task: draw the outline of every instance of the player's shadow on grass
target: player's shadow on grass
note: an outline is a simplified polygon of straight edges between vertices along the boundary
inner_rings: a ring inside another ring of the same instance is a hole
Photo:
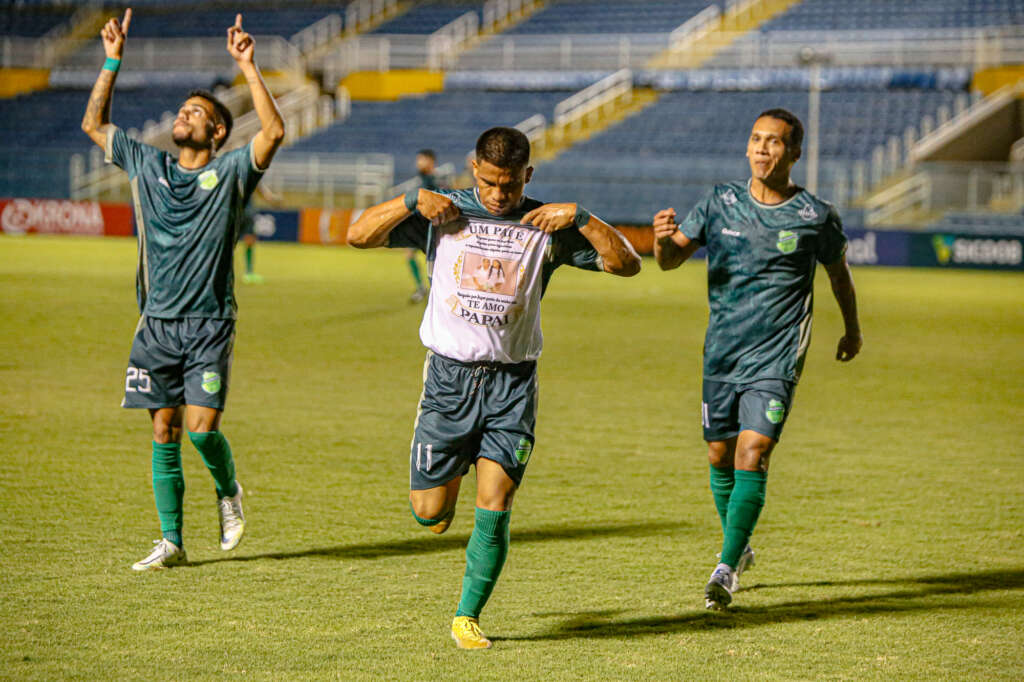
[[[943,600],[934,597],[974,595],[995,591],[1024,589],[1024,568],[901,578],[771,584],[760,584],[738,593],[738,600],[742,601],[743,592],[805,587],[821,594],[824,598],[786,602],[765,606],[737,606],[724,612],[693,610],[677,616],[622,619],[611,619],[618,612],[583,612],[571,614],[549,614],[570,617],[545,633],[535,635],[490,638],[517,641],[618,638],[762,626],[782,623],[950,609],[997,608],[1003,604],[995,599]],[[844,587],[887,588],[864,595],[827,597],[827,589]],[[693,602],[702,596],[695,593]]]
[[[427,533],[414,538],[388,542],[349,544],[285,552],[275,552],[251,555],[242,555],[190,562],[189,566],[199,566],[223,562],[242,562],[260,560],[277,560],[319,557],[338,559],[374,559],[392,556],[403,556],[465,549],[469,537],[468,533],[437,536]],[[512,540],[514,544],[570,540],[582,540],[612,536],[629,537],[639,537],[673,532],[690,525],[680,522],[643,522],[572,527],[556,526],[520,530],[512,528]]]

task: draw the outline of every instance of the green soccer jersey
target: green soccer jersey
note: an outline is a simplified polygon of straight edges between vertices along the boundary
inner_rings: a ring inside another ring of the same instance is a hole
[[[716,185],[697,205],[679,226],[681,233],[707,248],[708,294],[710,313],[704,348],[704,377],[710,380],[742,384],[761,379],[776,379],[797,382],[810,340],[815,263],[833,264],[845,254],[846,240],[838,214],[832,206],[803,190],[779,205],[765,205],[749,194],[749,181]]]
[[[233,254],[246,204],[262,175],[252,158],[252,144],[214,158],[203,168],[191,170],[181,167],[175,158],[166,152],[131,139],[120,129],[112,126],[107,136],[106,159],[127,172],[131,186],[139,245],[139,261],[137,275],[137,295],[140,312],[146,316],[165,319],[190,318],[234,319],[237,307],[234,294]]]

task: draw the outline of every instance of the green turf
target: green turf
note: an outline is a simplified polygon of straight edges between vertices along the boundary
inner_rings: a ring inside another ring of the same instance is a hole
[[[546,298],[538,444],[513,513],[511,556],[482,621],[496,648],[487,652],[458,652],[447,635],[459,592],[474,489],[466,485],[452,531],[438,538],[413,523],[406,501],[408,447],[424,356],[418,338],[419,307],[405,303],[413,285],[400,254],[264,244],[256,255],[263,286],[239,286],[240,314],[231,396],[224,423],[245,489],[249,532],[235,553],[218,551],[213,483],[191,445],[183,446],[187,481],[185,540],[193,566],[140,576],[128,569],[159,535],[149,483],[149,429],[146,414],[118,408],[134,325],[134,244],[130,239],[0,238],[0,443],[0,677],[10,679],[665,679],[1020,679],[1024,674],[1024,463],[1019,436],[1024,393],[1024,276],[1008,274],[870,269],[855,271],[866,341],[862,357],[843,366],[832,359],[841,321],[821,275],[815,337],[789,426],[773,460],[766,507],[754,539],[758,560],[727,614],[704,612],[701,593],[721,542],[699,429],[700,351],[706,313],[702,263],[664,274],[651,263],[632,281],[566,269],[556,274]]]

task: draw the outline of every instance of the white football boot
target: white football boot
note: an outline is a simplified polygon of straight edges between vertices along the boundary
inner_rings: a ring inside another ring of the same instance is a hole
[[[741,555],[736,568],[733,574],[733,578],[730,591],[734,593],[739,589],[739,579],[742,573],[755,565],[755,557],[754,552],[749,544],[748,544]]]
[[[240,542],[245,530],[245,520],[242,507],[243,488],[236,480],[237,491],[235,496],[220,498],[218,506],[220,525],[220,548],[226,551],[234,549]]]
[[[132,565],[132,569],[136,571],[149,571],[187,564],[187,555],[185,549],[179,547],[165,538],[153,541],[156,546],[146,558]]]
[[[724,610],[732,601],[731,587],[733,583],[733,571],[726,563],[719,563],[711,575],[705,589],[705,605],[707,609]]]

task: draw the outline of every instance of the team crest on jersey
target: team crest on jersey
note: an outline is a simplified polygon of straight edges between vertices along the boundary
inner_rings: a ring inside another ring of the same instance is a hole
[[[199,184],[202,189],[209,191],[216,187],[219,181],[215,168],[202,173],[198,176]]]
[[[776,245],[780,252],[787,254],[791,254],[796,250],[798,241],[798,235],[792,231],[780,230],[778,234],[778,240]]]
[[[731,188],[721,195],[721,200],[726,206],[730,206],[735,204],[739,201],[735,193]]]
[[[799,210],[798,214],[801,219],[809,221],[817,218],[818,214],[810,204],[807,204]]]
[[[202,382],[201,386],[204,391],[210,394],[215,394],[219,392],[221,388],[221,378],[218,372],[204,372],[202,378]]]

